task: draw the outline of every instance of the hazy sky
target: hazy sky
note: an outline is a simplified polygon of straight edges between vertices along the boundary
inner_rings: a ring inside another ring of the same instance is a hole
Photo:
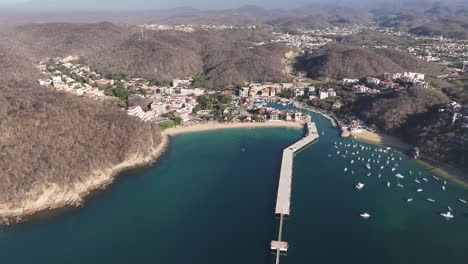
[[[340,4],[365,5],[374,4],[378,2],[392,3],[399,2],[418,1],[427,4],[436,1],[428,0],[0,0],[0,5],[7,5],[22,8],[26,7],[51,9],[60,8],[106,9],[161,9],[178,7],[183,6],[189,6],[202,9],[215,8],[213,9],[238,7],[245,5],[257,5],[271,8],[284,7],[297,7],[318,2],[330,4]],[[442,0],[445,1],[459,1],[457,0]],[[468,1],[468,0],[460,0],[463,1]]]

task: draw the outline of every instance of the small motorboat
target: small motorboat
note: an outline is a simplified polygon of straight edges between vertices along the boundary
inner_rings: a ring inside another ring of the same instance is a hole
[[[356,186],[357,189],[360,190],[364,188],[365,184],[361,183],[358,183]]]
[[[397,182],[397,186],[401,188],[405,188],[404,187],[402,184],[398,183]]]
[[[404,179],[405,177],[404,176],[398,173],[395,175],[397,178]]]
[[[442,216],[447,219],[451,219],[454,218],[454,217],[450,211],[446,212],[448,213],[441,213],[441,217]]]
[[[458,199],[458,201],[460,201],[462,203],[467,204],[467,201],[462,199]]]
[[[434,199],[428,198],[427,197],[427,201],[434,203],[436,201]]]
[[[395,171],[397,169],[394,167],[393,166],[392,171]]]
[[[416,179],[413,181],[419,184],[422,183],[417,179]]]
[[[349,169],[347,168],[345,168],[344,171],[345,172]]]
[[[370,172],[366,174],[368,175],[366,176],[370,177],[372,173]]]
[[[428,182],[428,179],[427,178],[423,178],[423,181]]]
[[[409,198],[408,197],[407,202],[412,202],[413,200],[413,198]]]
[[[453,211],[451,207],[449,205],[448,207],[449,211]]]
[[[370,214],[366,213],[363,213],[359,215],[364,219],[366,219],[370,218]]]
[[[422,189],[417,189],[417,192],[422,192],[424,190]]]
[[[439,181],[440,179],[438,177],[434,176],[432,176],[435,180]]]
[[[441,188],[444,192],[446,189],[444,184]]]
[[[390,188],[391,187],[391,183],[389,182],[387,182],[387,187]]]

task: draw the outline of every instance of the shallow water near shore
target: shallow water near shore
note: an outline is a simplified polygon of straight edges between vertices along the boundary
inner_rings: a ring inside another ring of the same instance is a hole
[[[273,216],[282,149],[302,137],[302,131],[290,128],[247,128],[202,132],[177,136],[172,140],[167,153],[154,166],[125,173],[109,189],[87,201],[85,207],[71,210],[56,216],[44,217],[0,230],[0,251],[2,263],[72,263],[113,263],[162,263],[166,264],[193,263],[274,263],[274,257],[269,250],[269,241],[277,236],[278,219]],[[397,188],[394,173],[384,170],[380,179],[375,175],[368,177],[362,163],[350,164],[350,155],[344,158],[336,154],[335,141],[356,144],[349,139],[341,140],[337,132],[326,119],[314,114],[319,131],[324,133],[318,141],[296,155],[294,166],[291,215],[284,223],[283,238],[291,244],[287,256],[281,256],[281,263],[460,263],[468,263],[468,206],[458,202],[458,198],[468,198],[468,189],[453,182],[447,182],[446,191],[441,190],[441,183],[433,179],[431,174],[414,162],[403,157],[397,169],[407,177],[400,181],[406,188]],[[420,184],[424,191],[416,194],[417,185],[407,173],[410,169],[415,176],[419,173],[429,181]],[[450,205],[456,218],[450,221],[443,219],[439,214],[446,211]],[[366,222],[358,216],[365,211],[373,215]],[[354,186],[358,182],[365,182],[365,188],[358,192]],[[437,201],[431,204],[425,200],[430,197]],[[415,199],[412,203],[405,202],[409,196]],[[387,181],[393,182],[390,189],[385,186]],[[361,154],[370,158],[371,151]]]

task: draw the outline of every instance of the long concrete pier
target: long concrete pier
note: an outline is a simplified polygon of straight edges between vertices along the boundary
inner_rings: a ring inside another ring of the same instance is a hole
[[[282,215],[290,215],[290,202],[292,182],[293,162],[294,154],[302,149],[314,141],[319,137],[315,124],[316,123],[310,122],[307,125],[307,129],[306,136],[292,145],[283,150],[283,154],[281,167],[279,184],[276,203],[275,214]]]
[[[271,249],[276,251],[276,264],[279,264],[280,253],[288,251],[288,243],[282,240],[283,217],[290,214],[290,205],[292,186],[293,160],[294,154],[316,140],[319,136],[315,123],[312,122],[309,116],[309,121],[307,124],[307,129],[306,136],[292,145],[283,150],[283,154],[280,175],[275,213],[280,216],[280,222],[278,236],[278,240],[271,240]]]

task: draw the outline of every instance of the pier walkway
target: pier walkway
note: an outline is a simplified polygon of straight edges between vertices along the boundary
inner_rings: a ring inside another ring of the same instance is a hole
[[[276,205],[275,214],[282,215],[290,215],[290,202],[292,182],[293,162],[294,154],[302,149],[314,141],[319,137],[315,124],[316,123],[310,122],[307,125],[307,129],[306,136],[297,142],[283,150],[283,154],[281,167],[279,184]]]
[[[286,241],[282,241],[282,236],[283,220],[284,216],[290,214],[290,204],[292,184],[293,162],[294,154],[316,140],[319,136],[315,123],[311,122],[309,116],[309,121],[307,124],[307,129],[305,137],[283,150],[283,154],[281,166],[280,177],[276,204],[275,213],[280,216],[280,223],[279,227],[278,240],[272,240],[270,246],[271,250],[276,250],[276,264],[279,264],[280,253],[288,251],[288,244]]]

